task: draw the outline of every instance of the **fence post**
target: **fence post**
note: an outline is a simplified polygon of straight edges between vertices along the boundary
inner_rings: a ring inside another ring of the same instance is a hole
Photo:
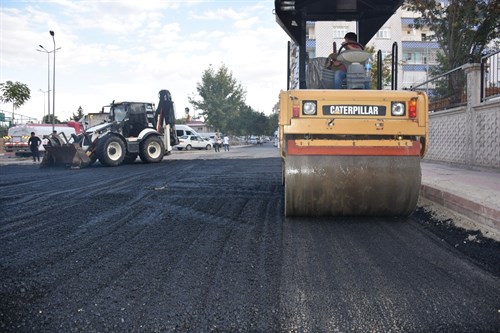
[[[462,70],[463,69],[467,77],[467,110],[469,111],[471,107],[479,105],[481,100],[480,94],[481,80],[481,64],[477,63],[470,63],[462,66]]]
[[[479,105],[481,100],[481,93],[480,89],[481,85],[481,64],[477,63],[470,63],[462,66],[467,78],[466,88],[467,94],[466,124],[466,152],[465,161],[467,166],[473,166],[475,159],[475,142],[476,142],[474,126],[475,122],[475,113],[473,112],[473,108]]]

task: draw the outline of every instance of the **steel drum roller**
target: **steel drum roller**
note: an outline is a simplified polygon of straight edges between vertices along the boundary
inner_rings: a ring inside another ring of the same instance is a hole
[[[287,155],[285,165],[285,216],[408,216],[414,211],[417,204],[421,182],[420,156],[342,156],[320,155]]]

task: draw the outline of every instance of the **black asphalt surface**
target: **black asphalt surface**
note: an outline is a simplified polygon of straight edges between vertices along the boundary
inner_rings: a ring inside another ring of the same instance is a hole
[[[265,145],[217,153],[213,151],[175,152],[161,163],[146,165],[139,162],[110,169],[99,165],[79,170],[61,168],[43,169],[31,164],[0,166],[0,332],[500,332],[500,245],[472,233],[453,228],[449,221],[437,221],[421,207],[410,218],[284,218],[280,160],[273,147]]]

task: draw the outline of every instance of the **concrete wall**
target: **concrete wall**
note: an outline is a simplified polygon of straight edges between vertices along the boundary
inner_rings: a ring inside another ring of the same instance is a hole
[[[486,167],[500,170],[500,99],[480,103],[480,64],[468,64],[463,67],[467,75],[467,105],[448,110],[434,112],[429,115],[429,149],[424,159],[460,164],[470,167]]]

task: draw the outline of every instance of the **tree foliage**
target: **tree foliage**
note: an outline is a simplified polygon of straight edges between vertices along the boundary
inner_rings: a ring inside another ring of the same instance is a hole
[[[468,62],[479,62],[482,54],[491,42],[500,36],[500,2],[496,0],[449,0],[447,5],[441,5],[443,2],[432,0],[406,0],[404,8],[421,14],[420,18],[416,19],[416,27],[428,26],[435,34],[435,38],[439,43],[444,54],[440,62],[442,72],[458,67]]]
[[[27,101],[28,101],[31,96],[31,91],[27,85],[19,82],[6,81],[5,83],[0,83],[0,90],[2,93],[0,96],[0,101],[3,103],[13,103],[13,110],[17,109],[21,106]]]
[[[52,114],[48,114],[44,116],[42,120],[42,123],[49,124],[53,123],[52,122],[53,116]],[[59,117],[55,116],[54,121],[55,124],[59,124],[62,122],[57,118]]]
[[[212,126],[217,129],[230,129],[232,126],[232,122],[236,119],[240,109],[244,104],[245,96],[246,92],[236,80],[226,66],[222,65],[216,72],[211,66],[203,72],[201,82],[197,84],[197,92],[200,98],[197,100],[193,97],[189,97],[189,102],[197,109],[201,111],[200,115],[204,116],[207,124]]]
[[[189,101],[194,108],[201,111],[199,114],[204,118],[206,123],[211,126],[216,130],[235,135],[268,135],[272,134],[277,126],[277,118],[267,117],[264,113],[255,111],[253,108],[245,104],[245,99],[246,91],[236,80],[226,66],[222,65],[217,71],[210,67],[203,72],[201,82],[197,84],[197,88],[198,98],[193,97],[189,97]],[[275,124],[270,125],[274,120]]]
[[[377,53],[374,45],[370,45],[365,47],[365,51],[369,52],[372,58],[372,62],[371,79],[370,85],[372,89],[377,89],[377,74],[378,68]],[[386,57],[382,59],[382,85],[384,86],[391,85],[391,61],[392,61],[390,56],[386,56]]]
[[[77,121],[78,121],[84,116],[83,109],[80,105],[79,108],[77,110],[76,115],[74,112],[72,115],[70,119],[70,120]]]

